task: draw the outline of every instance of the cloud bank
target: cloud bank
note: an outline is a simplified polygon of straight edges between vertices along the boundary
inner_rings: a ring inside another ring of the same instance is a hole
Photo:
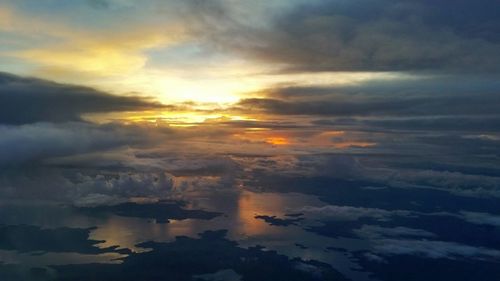
[[[93,113],[120,112],[129,111],[140,111],[150,109],[162,108],[163,106],[156,102],[142,98],[130,96],[114,96],[91,88],[79,86],[60,84],[51,81],[32,78],[26,78],[4,73],[0,73],[0,124],[8,124],[15,125],[39,122],[51,122],[56,123],[72,121],[81,121],[82,114]]]

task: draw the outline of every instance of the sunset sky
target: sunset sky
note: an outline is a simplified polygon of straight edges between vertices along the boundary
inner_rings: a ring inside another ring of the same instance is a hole
[[[119,280],[177,276],[181,280],[226,280],[290,280],[290,275],[302,280],[496,280],[500,277],[500,73],[500,5],[499,1],[379,0],[147,0],[0,0],[0,211],[9,214],[0,220],[0,280],[90,280],[87,273],[130,271],[128,276],[113,275]],[[227,264],[215,266],[202,257],[182,273],[138,266],[146,258],[154,260],[170,257],[170,249],[180,247],[187,258],[200,248],[184,248],[181,234],[200,247],[220,242]],[[243,255],[258,260],[257,269],[268,263],[280,265],[255,277],[240,260]],[[29,238],[6,238],[39,231],[48,246],[37,246]],[[63,245],[52,244],[54,235],[62,235],[69,240]],[[415,264],[429,267],[429,271],[414,271]],[[142,253],[142,248],[151,248],[154,258]],[[442,279],[443,274],[459,268],[455,275]],[[93,268],[92,263],[102,263],[111,268]],[[35,279],[33,267],[42,271]],[[117,256],[122,259],[119,265],[112,262]],[[140,275],[147,270],[159,275]]]

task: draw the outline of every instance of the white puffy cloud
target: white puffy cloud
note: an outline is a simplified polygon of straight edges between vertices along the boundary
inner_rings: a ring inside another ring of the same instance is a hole
[[[4,171],[0,176],[0,194],[2,198],[7,198],[45,200],[51,200],[83,206],[88,206],[120,203],[138,197],[159,199],[168,197],[172,194],[173,186],[173,175],[160,171],[143,172],[131,170],[125,171],[114,171],[79,169],[68,169],[37,167],[38,168],[11,169]]]

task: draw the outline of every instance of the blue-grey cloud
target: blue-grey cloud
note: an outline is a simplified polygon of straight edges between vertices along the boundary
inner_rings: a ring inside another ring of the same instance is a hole
[[[500,216],[492,214],[480,212],[472,212],[464,211],[460,213],[465,221],[472,223],[482,225],[487,225],[491,226],[500,227]]]
[[[375,246],[375,251],[383,255],[414,255],[421,256],[433,259],[445,258],[449,259],[468,258],[482,260],[497,260],[500,256],[500,251],[493,249],[469,246],[452,242],[421,240],[410,240],[388,239],[381,239],[379,240],[374,240]]]
[[[443,1],[425,1],[407,0],[401,1],[379,0],[363,0],[361,1],[313,1],[297,6],[290,11],[275,18],[270,28],[242,27],[237,25],[232,29],[225,28],[212,37],[218,46],[228,46],[235,51],[264,60],[283,64],[290,71],[330,71],[334,70],[355,71],[376,71],[433,70],[452,72],[477,72],[498,71],[500,59],[500,21],[496,13],[499,7],[498,1],[488,0],[479,2],[461,0],[450,3]]]
[[[78,122],[70,122],[61,124],[45,123],[28,124],[19,126],[12,126],[0,125],[0,166],[9,166],[30,163],[31,165],[38,164],[47,159],[52,158],[108,150],[128,145],[136,145],[150,143],[151,139],[148,136],[145,130],[139,127],[115,125],[114,124],[100,125]]]
[[[351,86],[323,87],[296,87],[272,88],[267,90],[267,98],[251,98],[242,100],[237,106],[237,110],[259,111],[272,114],[291,115],[309,115],[345,117],[393,117],[466,116],[471,117],[498,116],[498,108],[500,104],[500,96],[497,94],[500,88],[498,80],[493,77],[487,78],[453,76],[449,77],[438,77],[423,79],[410,79],[373,81]],[[497,119],[491,119],[493,122]]]
[[[32,78],[26,78],[4,73],[0,73],[0,124],[25,124],[37,122],[57,122],[80,121],[82,114],[124,111],[136,111],[148,109],[160,108],[164,106],[153,101],[142,98],[130,96],[116,96],[90,88],[72,85],[60,84],[50,81]]]

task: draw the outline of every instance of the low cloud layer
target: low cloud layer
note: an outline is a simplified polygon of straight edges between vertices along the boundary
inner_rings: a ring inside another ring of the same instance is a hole
[[[72,204],[79,206],[87,206],[110,205],[125,202],[135,197],[158,199],[170,196],[174,185],[173,176],[162,171],[153,171],[143,172],[131,170],[121,171],[86,169],[28,168],[23,169],[6,169],[0,176],[0,193],[3,198],[37,200],[49,200]]]
[[[375,251],[385,255],[416,255],[434,259],[444,258],[453,259],[461,258],[486,259],[495,260],[500,257],[500,251],[494,249],[490,249],[470,246],[451,242],[437,241],[415,240],[380,239],[376,241]]]
[[[11,74],[0,73],[0,124],[11,124],[15,125],[39,122],[57,122],[80,121],[83,114],[90,113],[99,113],[133,111],[139,111],[149,109],[161,108],[162,105],[153,101],[137,97],[115,96],[86,87],[62,84],[40,79],[19,77]]]
[[[407,216],[411,214],[411,212],[402,210],[391,211],[375,208],[369,208],[346,206],[327,205],[320,207],[306,206],[302,208],[294,211],[299,213],[303,213],[308,216],[325,219],[345,221],[353,221],[358,220],[362,218],[370,218],[382,221],[390,219],[393,216]]]
[[[325,116],[340,117],[437,117],[441,116],[470,117],[498,117],[498,108],[500,104],[500,98],[496,92],[500,85],[496,78],[471,78],[453,76],[447,77],[422,78],[372,81],[355,85],[330,87],[304,87],[296,86],[271,88],[264,92],[265,98],[252,98],[241,100],[236,109],[253,111],[257,110],[268,114]],[[487,119],[491,123],[499,120],[493,119]]]
[[[23,251],[37,253],[18,261],[22,267],[36,266],[27,261],[44,260],[42,265],[74,262],[64,257],[53,263],[49,252],[97,254],[95,263],[105,254],[127,253],[121,263],[53,266],[51,270],[32,268],[33,275],[59,271],[61,279],[82,279],[97,272],[123,271],[126,279],[142,280],[146,272],[152,276],[209,277],[206,273],[229,272],[229,277],[248,279],[284,279],[283,272],[296,279],[342,279],[326,262],[353,274],[352,279],[404,280],[410,275],[419,280],[455,279],[460,280],[488,280],[499,275],[500,251],[500,21],[497,1],[373,0],[265,0],[245,1],[223,0],[169,0],[133,1],[126,0],[44,1],[18,0],[0,4],[0,71],[43,77],[52,81],[0,72],[0,249],[3,231],[8,236],[28,234]],[[40,247],[36,237],[61,237],[84,247]],[[17,268],[10,264],[15,245],[6,243],[7,257],[0,260],[0,274]],[[118,250],[113,245],[128,248],[144,247],[153,251]],[[165,105],[144,96],[149,95],[177,104]],[[78,231],[61,227],[89,223]],[[228,231],[205,231],[217,227]],[[152,221],[173,223],[159,226]],[[97,89],[112,89],[114,95]],[[172,243],[141,242],[168,240]],[[387,276],[376,275],[387,268]]]
[[[72,122],[60,124],[48,123],[42,123],[30,124],[19,126],[12,126],[0,125],[0,166],[13,166],[21,164],[29,163],[33,165],[50,158],[108,150],[128,145],[134,145],[150,143],[151,141],[146,130],[134,126],[108,125],[98,125],[79,122]]]

